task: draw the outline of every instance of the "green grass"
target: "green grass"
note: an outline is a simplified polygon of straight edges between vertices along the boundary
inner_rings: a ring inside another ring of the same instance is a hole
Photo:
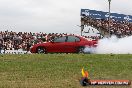
[[[81,70],[83,66],[85,70],[89,71],[90,77],[90,79],[125,79],[132,80],[132,55],[128,54],[116,55],[112,54],[106,55],[100,54],[102,55],[94,54],[45,54],[47,55],[41,54],[27,54],[23,55],[0,55],[0,88],[84,88],[80,85],[79,80],[81,77]],[[107,88],[105,87],[112,88],[131,88],[132,86],[88,86],[88,88]]]

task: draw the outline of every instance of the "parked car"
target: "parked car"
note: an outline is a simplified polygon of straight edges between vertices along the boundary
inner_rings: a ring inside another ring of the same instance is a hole
[[[87,40],[87,39],[80,36],[70,35],[66,35],[68,36],[64,36],[62,37],[56,38],[50,42],[40,43],[42,44],[36,44],[32,46],[30,50],[32,54],[33,53],[84,53],[84,48],[87,47],[96,47],[97,41],[95,41]]]

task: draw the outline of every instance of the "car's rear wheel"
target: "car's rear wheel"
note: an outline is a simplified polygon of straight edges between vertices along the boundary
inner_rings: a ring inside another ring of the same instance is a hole
[[[79,47],[78,49],[78,53],[84,53],[84,47]]]
[[[43,53],[46,54],[46,49],[43,47],[38,47],[36,50],[37,53],[39,54]]]

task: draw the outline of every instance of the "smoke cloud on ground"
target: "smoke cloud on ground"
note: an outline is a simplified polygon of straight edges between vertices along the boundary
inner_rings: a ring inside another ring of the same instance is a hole
[[[94,53],[99,54],[132,54],[132,36],[122,38],[118,38],[115,36],[110,37],[112,38],[104,38],[98,41],[98,44],[94,52]]]

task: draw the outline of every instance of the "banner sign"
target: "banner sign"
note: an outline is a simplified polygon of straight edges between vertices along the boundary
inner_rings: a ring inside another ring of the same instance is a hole
[[[29,52],[25,51],[24,51],[20,49],[18,50],[4,50],[6,51],[3,50],[2,49],[0,54],[31,54],[31,52],[27,51]]]
[[[108,19],[109,15],[109,13],[107,12],[99,11],[87,9],[81,9],[81,16],[90,16],[97,19]],[[117,20],[118,21],[125,21],[132,22],[132,16],[131,15],[127,15],[115,13],[110,13],[110,18],[113,19]]]

